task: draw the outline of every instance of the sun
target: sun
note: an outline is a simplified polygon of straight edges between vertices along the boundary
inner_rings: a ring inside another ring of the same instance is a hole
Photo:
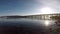
[[[44,14],[48,14],[53,13],[53,9],[49,7],[43,7],[42,9],[41,7],[41,12]]]

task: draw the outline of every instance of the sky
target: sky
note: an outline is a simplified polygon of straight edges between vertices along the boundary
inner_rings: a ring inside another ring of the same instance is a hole
[[[46,10],[48,9],[48,10],[50,13],[60,13],[60,0],[0,0],[0,15],[33,15],[33,14],[41,14],[41,13],[46,13],[46,12],[48,13]],[[43,9],[48,8],[46,10]],[[43,11],[44,10],[44,11]],[[52,10],[53,10],[53,11]],[[44,12],[45,11],[45,12]]]

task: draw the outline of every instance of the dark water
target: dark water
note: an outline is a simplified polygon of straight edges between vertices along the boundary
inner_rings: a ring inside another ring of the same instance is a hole
[[[53,20],[37,20],[25,19],[0,19],[0,34],[55,34],[55,32],[50,32],[49,30],[50,28],[55,29],[56,28],[55,25],[55,21]]]

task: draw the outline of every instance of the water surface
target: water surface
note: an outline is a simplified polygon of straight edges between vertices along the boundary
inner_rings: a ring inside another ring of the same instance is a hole
[[[50,28],[55,29],[56,28],[55,23],[55,21],[53,20],[37,20],[25,19],[0,19],[0,29],[1,33],[5,34],[6,33],[7,34],[55,34],[55,32],[50,32],[49,30]],[[4,32],[4,33],[3,33],[3,32]]]

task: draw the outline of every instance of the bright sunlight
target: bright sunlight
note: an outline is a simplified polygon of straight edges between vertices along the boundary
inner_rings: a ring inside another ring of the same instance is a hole
[[[41,12],[45,14],[49,14],[54,12],[52,8],[48,7],[45,7],[41,9]]]

